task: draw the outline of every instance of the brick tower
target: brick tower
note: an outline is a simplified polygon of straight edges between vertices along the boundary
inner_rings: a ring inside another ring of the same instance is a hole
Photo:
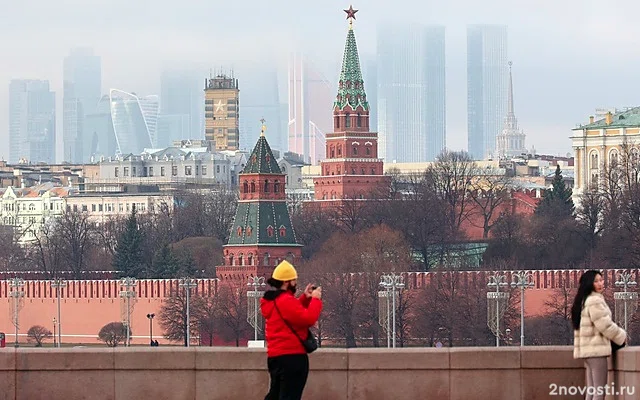
[[[221,279],[243,280],[250,276],[261,276],[271,273],[272,269],[283,259],[287,259],[294,264],[301,256],[302,245],[297,243],[295,233],[286,204],[285,187],[285,178],[264,135],[265,128],[263,124],[261,135],[251,154],[247,163],[239,177],[240,197],[229,239],[223,250],[224,265],[216,268],[217,277]]]
[[[337,96],[333,108],[333,133],[326,134],[326,157],[321,163],[321,176],[314,179],[315,201],[325,201],[328,205],[338,204],[348,199],[366,199],[384,197],[388,195],[390,186],[390,177],[384,175],[382,160],[378,158],[377,133],[369,131],[369,108],[364,87],[355,35],[353,29],[353,21],[357,11],[351,7],[346,11],[349,25],[340,76]]]

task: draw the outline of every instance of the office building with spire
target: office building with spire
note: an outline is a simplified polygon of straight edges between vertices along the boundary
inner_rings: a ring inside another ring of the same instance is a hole
[[[512,62],[509,62],[509,81],[508,92],[507,113],[504,119],[504,125],[502,130],[496,139],[497,145],[496,153],[499,158],[511,158],[520,156],[527,151],[525,147],[525,135],[523,131],[519,129],[517,119],[515,115],[514,108],[513,80],[512,75]]]
[[[507,31],[507,26],[501,25],[472,25],[467,28],[467,91],[468,151],[475,160],[482,160],[494,156],[496,149],[496,137],[502,131],[503,119],[507,111],[508,82]]]
[[[378,156],[378,142],[377,133],[370,131],[370,108],[366,95],[360,64],[356,40],[353,27],[356,11],[351,7],[346,11],[349,24],[338,87],[338,91],[333,108],[333,132],[326,135],[326,157],[321,163],[321,176],[314,179],[315,200],[323,202],[323,205],[338,206],[346,199],[365,199],[383,197],[390,191],[390,177],[383,174],[383,161]]]

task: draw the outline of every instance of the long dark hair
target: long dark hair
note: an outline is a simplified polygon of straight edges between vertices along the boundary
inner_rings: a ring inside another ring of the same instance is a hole
[[[572,306],[571,313],[572,325],[575,330],[579,329],[582,309],[585,300],[594,290],[594,283],[596,276],[601,275],[600,271],[594,270],[587,270],[580,278],[579,287]]]

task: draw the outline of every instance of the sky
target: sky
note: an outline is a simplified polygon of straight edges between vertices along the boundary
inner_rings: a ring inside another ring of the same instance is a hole
[[[0,156],[8,159],[8,88],[10,79],[48,79],[57,95],[57,136],[60,143],[62,134],[62,61],[72,47],[91,47],[102,59],[102,86],[104,94],[112,87],[143,94],[159,94],[161,71],[166,68],[198,67],[207,69],[247,62],[285,65],[287,53],[302,48],[322,65],[335,66],[335,71],[327,71],[328,78],[337,80],[347,27],[343,10],[349,7],[350,2],[330,0],[317,2],[238,0],[231,1],[161,0],[4,0],[0,23]],[[516,115],[527,136],[527,147],[535,146],[538,153],[564,155],[571,151],[571,129],[580,123],[585,123],[596,108],[637,106],[640,81],[636,72],[640,63],[640,26],[637,21],[640,4],[629,0],[610,0],[606,3],[589,0],[502,0],[397,1],[369,0],[352,4],[359,11],[354,26],[361,58],[376,56],[376,27],[383,21],[445,25],[446,30],[447,86],[447,148],[466,149],[466,28],[468,24],[508,24],[508,55],[513,64]]]

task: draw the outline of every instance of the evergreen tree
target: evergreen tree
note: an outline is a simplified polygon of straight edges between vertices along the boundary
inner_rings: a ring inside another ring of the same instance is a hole
[[[555,219],[574,218],[575,208],[572,198],[572,190],[566,186],[563,179],[560,167],[558,164],[552,184],[552,190],[544,193],[542,201],[538,205],[535,212],[537,216],[548,216]]]
[[[180,257],[181,270],[181,274],[184,276],[196,278],[201,277],[194,259],[190,251],[184,250]]]
[[[142,247],[143,239],[143,234],[138,225],[135,207],[134,207],[131,214],[126,223],[124,231],[117,242],[113,259],[113,267],[118,272],[120,277],[131,277],[144,278],[144,274],[143,251]]]
[[[151,275],[150,278],[157,279],[168,279],[177,277],[177,274],[180,268],[180,261],[174,254],[170,247],[165,244],[156,254],[154,258]]]

